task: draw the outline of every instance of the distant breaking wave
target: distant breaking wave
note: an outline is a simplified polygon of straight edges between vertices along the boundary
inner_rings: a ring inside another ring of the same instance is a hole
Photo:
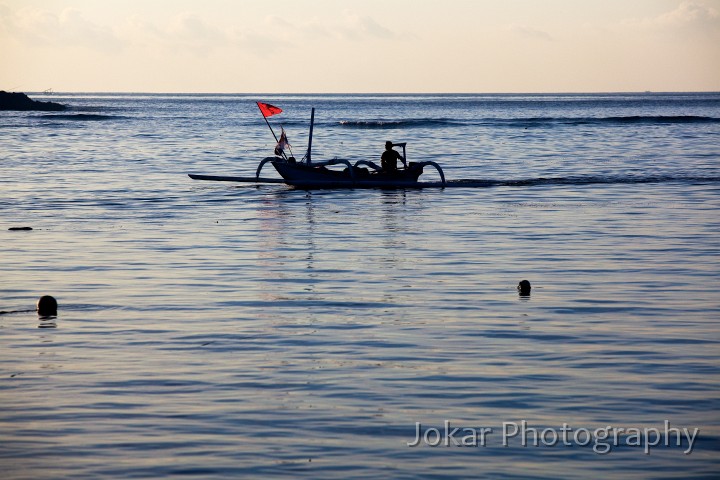
[[[95,114],[84,114],[80,113],[78,114],[70,114],[48,115],[42,115],[38,118],[47,119],[57,120],[76,121],[97,121],[114,120],[123,119],[127,117],[118,116]]]
[[[720,123],[720,118],[703,116],[613,116],[609,117],[540,117],[518,118],[490,118],[466,120],[459,119],[433,118],[396,120],[375,120],[339,121],[340,127],[362,129],[391,129],[414,128],[428,128],[452,126],[490,126],[523,128],[536,127],[549,127],[567,125],[573,126],[580,125],[626,125],[630,124],[639,125],[645,124],[649,125],[658,124],[711,124]]]
[[[545,117],[529,118],[507,119],[489,119],[485,122],[480,123],[516,126],[575,125],[591,125],[596,124],[600,125],[615,124],[619,125],[638,124],[677,124],[700,123],[720,123],[720,118],[700,116],[613,116],[609,117]]]
[[[370,120],[348,121],[339,121],[341,127],[363,129],[380,129],[403,128],[430,127],[438,127],[456,124],[457,125],[466,125],[467,123],[461,120],[441,119],[430,119],[387,120]]]

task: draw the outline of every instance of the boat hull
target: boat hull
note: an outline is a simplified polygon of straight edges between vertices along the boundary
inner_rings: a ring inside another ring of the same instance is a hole
[[[299,163],[294,164],[283,161],[273,161],[271,163],[287,184],[302,188],[336,188],[340,187],[349,188],[417,188],[423,185],[417,179],[422,173],[422,167],[416,168],[411,167],[405,170],[398,170],[394,172],[370,172],[366,169],[354,167],[351,174],[348,168],[342,171],[328,169],[322,166],[317,167]]]

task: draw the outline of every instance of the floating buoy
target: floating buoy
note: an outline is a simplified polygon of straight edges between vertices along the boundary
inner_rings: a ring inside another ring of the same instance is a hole
[[[44,295],[38,300],[37,305],[37,311],[38,315],[43,316],[56,316],[58,304],[55,298],[49,295]]]
[[[529,281],[527,280],[523,280],[518,283],[517,289],[519,293],[519,295],[524,296],[529,296],[531,291],[531,285]]]

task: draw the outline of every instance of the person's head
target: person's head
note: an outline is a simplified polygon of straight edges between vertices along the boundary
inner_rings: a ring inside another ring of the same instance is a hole
[[[390,141],[386,141],[385,146],[386,150],[391,150],[393,146],[393,143]]]
[[[38,315],[44,317],[53,316],[57,316],[57,302],[54,297],[48,295],[44,295],[38,300],[37,305],[37,311]]]
[[[524,280],[520,281],[517,287],[518,293],[522,296],[529,296],[531,291],[531,285],[529,281],[527,280]]]

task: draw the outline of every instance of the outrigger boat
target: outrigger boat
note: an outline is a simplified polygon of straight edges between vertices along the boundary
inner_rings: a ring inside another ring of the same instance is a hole
[[[414,188],[445,187],[446,183],[443,170],[437,163],[430,161],[407,163],[406,158],[406,143],[394,143],[393,146],[402,147],[402,159],[403,167],[396,170],[385,170],[371,161],[359,160],[353,164],[347,160],[338,158],[320,162],[312,162],[312,140],[315,108],[312,108],[307,152],[300,162],[293,157],[286,157],[282,149],[276,151],[276,155],[264,158],[258,165],[255,177],[221,176],[189,174],[190,178],[198,180],[241,182],[261,184],[266,183],[284,183],[291,186],[304,189],[321,188]],[[426,166],[433,166],[439,174],[440,182],[422,182],[418,180]],[[261,177],[260,172],[267,163],[271,164],[283,179]],[[281,112],[277,107],[258,103],[264,117]],[[276,110],[268,114],[262,107],[270,107]],[[327,167],[344,165],[345,169],[332,169]],[[279,146],[285,136],[281,136]]]

